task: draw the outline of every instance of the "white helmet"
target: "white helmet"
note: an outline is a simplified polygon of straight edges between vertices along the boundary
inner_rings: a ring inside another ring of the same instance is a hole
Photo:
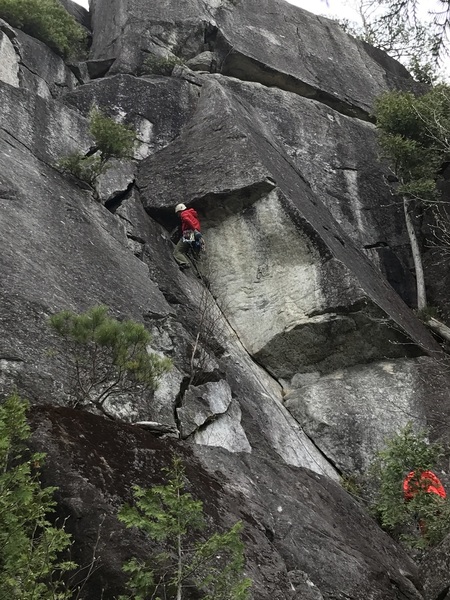
[[[175,207],[175,213],[177,213],[185,210],[188,208],[182,202]]]

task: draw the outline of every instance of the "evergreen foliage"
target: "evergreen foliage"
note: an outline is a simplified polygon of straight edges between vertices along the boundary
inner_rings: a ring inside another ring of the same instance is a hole
[[[109,168],[108,160],[112,158],[131,158],[136,142],[136,132],[130,127],[115,121],[106,115],[99,109],[94,107],[90,112],[89,118],[90,122],[90,132],[94,139],[96,152],[87,156],[79,152],[74,153],[59,160],[56,166],[63,172],[67,172],[94,187],[99,176]]]
[[[39,468],[43,464],[44,454],[38,453],[29,455],[24,444],[31,434],[26,421],[27,404],[14,393],[0,406],[0,599],[11,600],[67,600],[73,596],[61,580],[63,574],[77,566],[71,562],[60,562],[59,555],[71,545],[70,536],[63,529],[53,526],[48,520],[48,515],[54,512],[53,487],[42,488],[39,479]]]
[[[120,321],[108,316],[108,308],[104,306],[96,306],[79,315],[70,311],[63,311],[52,316],[49,321],[52,328],[65,340],[63,357],[67,364],[70,375],[70,391],[76,405],[85,405],[91,403],[101,410],[107,399],[116,396],[141,393],[150,389],[156,389],[159,378],[171,368],[171,360],[146,351],[152,337],[143,325],[131,320]]]
[[[381,148],[385,156],[389,159],[400,182],[398,193],[421,201],[436,201],[439,197],[436,183],[440,166],[450,158],[450,145],[448,139],[450,128],[450,87],[442,84],[432,89],[428,93],[418,97],[406,92],[390,92],[383,95],[377,100],[375,112]]]
[[[78,53],[86,47],[86,34],[82,27],[77,23],[73,16],[68,13],[58,0],[0,0],[0,17],[11,25],[40,40],[65,57]]]
[[[106,115],[98,108],[93,108],[90,113],[90,131],[95,141],[97,149],[100,153],[102,162],[104,162],[111,158],[128,158],[132,156],[133,151],[136,141],[136,134],[133,129],[123,124],[117,122]]]
[[[419,477],[422,472],[434,469],[443,451],[440,445],[428,443],[426,431],[415,433],[410,423],[400,433],[389,440],[384,450],[380,451],[373,465],[372,472],[378,487],[377,497],[372,507],[383,528],[391,532],[398,531],[401,527],[422,524],[421,533],[401,537],[410,547],[424,547],[438,543],[450,530],[450,502],[433,493],[428,493],[420,486]],[[403,490],[403,480],[412,470],[416,475],[410,483],[417,491],[412,499],[405,502]]]
[[[390,161],[393,170],[399,181],[396,191],[397,194],[426,203],[435,202],[440,199],[437,183],[440,166],[450,159],[450,142],[448,136],[450,129],[450,87],[443,84],[437,86],[424,95],[417,97],[407,92],[389,92],[376,99],[375,110],[380,146],[385,157]]]
[[[71,174],[75,177],[85,182],[91,186],[94,186],[100,174],[105,171],[106,167],[105,163],[101,159],[98,155],[86,156],[79,152],[75,152],[59,160],[57,166],[60,170]]]
[[[175,56],[164,57],[160,56],[153,55],[149,55],[144,61],[142,68],[142,75],[150,74],[166,76],[170,76],[175,66],[183,64],[183,60]]]
[[[184,469],[180,458],[174,456],[171,468],[164,469],[168,476],[168,484],[145,489],[134,486],[135,506],[124,505],[118,517],[128,527],[136,527],[164,547],[164,551],[144,562],[134,558],[124,564],[124,571],[129,574],[128,593],[119,600],[168,600],[172,599],[181,600],[187,597],[187,590],[193,587],[201,591],[203,600],[247,600],[251,581],[243,577],[244,561],[244,548],[240,536],[243,525],[239,522],[223,534],[216,533],[206,539],[201,536],[205,526],[202,502],[194,499],[185,489]]]

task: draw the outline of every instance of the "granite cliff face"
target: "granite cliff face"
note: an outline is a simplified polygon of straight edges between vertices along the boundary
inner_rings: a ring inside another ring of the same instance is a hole
[[[416,85],[403,67],[384,54],[344,34],[336,24],[277,0],[156,0],[92,0],[90,15],[67,0],[63,3],[93,34],[89,60],[68,66],[40,42],[0,21],[0,274],[0,384],[3,397],[14,388],[32,401],[33,445],[49,454],[44,479],[59,488],[58,501],[74,535],[79,562],[88,561],[99,531],[99,568],[85,587],[85,599],[115,598],[124,582],[120,566],[142,542],[123,530],[114,516],[133,486],[156,483],[174,448],[184,458],[192,491],[205,502],[209,521],[222,527],[243,520],[248,574],[254,581],[254,599],[350,600],[445,599],[449,584],[444,553],[419,575],[416,565],[339,485],[340,476],[364,472],[385,438],[409,421],[436,426],[435,435],[445,435],[450,408],[441,347],[413,313],[415,285],[401,207],[392,202],[383,165],[379,164],[371,109],[375,97],[387,89],[414,89]],[[108,304],[114,316],[142,321],[153,335],[152,349],[172,358],[175,367],[144,402],[129,396],[106,406],[110,418],[70,408],[66,371],[51,349],[59,344],[47,325],[48,316],[62,309],[81,311],[97,304]],[[87,152],[92,145],[87,117],[93,104],[136,129],[139,141],[133,160],[115,161],[93,189],[55,169],[56,160],[74,151]],[[173,206],[180,201],[198,209],[207,249],[200,280],[191,272],[180,272],[172,257]],[[148,73],[152,65],[177,58],[171,77]],[[158,423],[157,433],[132,425],[139,420]],[[201,358],[192,370],[192,350],[199,337]]]

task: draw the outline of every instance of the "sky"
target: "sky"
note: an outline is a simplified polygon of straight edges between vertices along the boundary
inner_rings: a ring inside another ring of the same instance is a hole
[[[337,14],[350,17],[352,16],[353,12],[343,5],[342,1],[338,0],[329,0],[329,4],[333,3],[333,7],[327,8],[327,4],[326,0],[287,0],[292,4],[299,6],[316,14],[333,15]],[[77,3],[88,9],[88,0],[73,0]],[[346,14],[342,14],[344,10]]]
[[[298,6],[311,12],[317,14],[322,14],[331,17],[339,16],[339,18],[347,18],[351,20],[357,20],[358,18],[355,10],[350,7],[351,0],[286,0],[292,4]],[[430,8],[434,5],[439,6],[439,2],[435,0],[423,0],[419,3],[419,7],[421,4],[425,12],[425,7]],[[88,0],[73,0],[77,3],[88,9]]]

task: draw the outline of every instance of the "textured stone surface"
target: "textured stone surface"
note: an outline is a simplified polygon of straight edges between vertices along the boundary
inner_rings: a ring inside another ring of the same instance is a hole
[[[434,352],[440,352],[438,345],[387,284],[373,265],[358,249],[358,245],[350,239],[305,180],[302,173],[264,123],[264,118],[254,105],[234,96],[219,80],[205,82],[195,115],[174,143],[142,163],[138,183],[146,207],[151,215],[174,209],[169,203],[171,196],[197,207],[205,225],[212,286],[247,349],[278,376],[285,377],[333,356],[330,364],[325,362],[321,370],[330,371],[344,365],[379,359],[386,355],[400,356],[409,348],[389,343],[396,335],[370,303],[377,305],[418,344]],[[227,262],[222,261],[224,240],[227,246]],[[279,189],[276,194],[270,192],[276,185]]]
[[[89,562],[94,541],[100,536],[97,549],[98,567],[86,586],[91,598],[97,598],[103,586],[105,600],[117,594],[123,581],[120,565],[134,552],[141,556],[152,550],[142,535],[124,529],[114,517],[122,502],[130,498],[131,484],[146,486],[162,482],[162,467],[167,466],[175,448],[186,464],[187,488],[195,497],[203,501],[209,526],[227,527],[242,519],[246,544],[246,574],[254,580],[252,594],[254,598],[284,600],[291,598],[296,585],[300,596],[301,585],[310,580],[315,595],[305,596],[310,600],[322,597],[327,600],[340,597],[377,600],[420,599],[421,595],[407,577],[415,579],[415,566],[339,486],[306,470],[286,466],[248,454],[241,456],[212,448],[196,447],[201,454],[201,460],[195,459],[188,448],[182,444],[159,439],[135,427],[117,424],[95,416],[65,409],[36,409],[32,418],[35,431],[33,446],[48,453],[44,481],[58,486],[62,515],[69,516],[68,527],[79,544],[77,558]],[[301,577],[292,575],[293,569],[304,572]]]
[[[8,36],[0,29],[0,80],[15,87],[19,87],[19,58],[11,41]],[[0,27],[1,28],[1,22]]]
[[[0,80],[16,87],[21,87],[29,90],[45,98],[59,97],[67,91],[75,88],[77,84],[77,79],[61,58],[40,41],[18,30],[12,28],[0,18]]]
[[[73,89],[77,86],[77,79],[61,58],[48,48],[45,44],[26,34],[19,30],[15,31],[17,36],[14,41],[16,49],[20,58],[20,74],[21,86],[45,98],[60,98],[64,93]]]
[[[245,80],[256,81],[320,100],[348,114],[367,117],[374,99],[381,92],[394,86],[411,86],[412,82],[406,70],[383,53],[371,51],[365,44],[345,34],[337,24],[327,19],[319,17],[280,0],[253,0],[246,2],[192,1],[181,6],[174,0],[159,0],[150,6],[142,0],[129,0],[120,3],[103,0],[93,0],[92,5],[95,36],[92,51],[93,59],[115,57],[114,72],[137,72],[147,52],[161,54],[161,47],[185,59],[192,58],[203,50],[215,50],[219,56],[219,68],[223,74]]]
[[[101,174],[97,181],[96,186],[100,201],[107,204],[107,206],[114,206],[131,188],[134,182],[135,178],[136,167],[135,163],[130,160],[126,160],[110,159],[107,170]]]
[[[0,82],[0,278],[0,399],[15,387],[33,402],[34,445],[50,454],[44,481],[57,485],[60,516],[67,516],[76,540],[75,558],[88,564],[99,532],[100,567],[86,589],[85,600],[112,599],[120,594],[124,576],[120,566],[136,547],[142,558],[149,545],[143,537],[123,530],[114,516],[134,484],[158,484],[174,450],[186,461],[188,489],[205,502],[209,523],[224,527],[243,520],[248,573],[254,580],[254,600],[421,600],[415,566],[339,486],[339,473],[364,469],[385,435],[411,418],[432,425],[431,438],[449,439],[450,412],[448,370],[440,347],[397,295],[413,305],[414,284],[401,210],[391,203],[377,158],[373,126],[367,121],[374,94],[391,86],[411,83],[401,67],[383,54],[346,36],[330,22],[276,0],[237,2],[154,0],[92,0],[94,35],[91,60],[72,67],[80,82],[88,82],[88,71],[98,79],[67,93],[64,105],[55,96],[70,89],[66,71],[45,48],[5,25],[0,26],[13,48],[3,39],[1,67],[12,85]],[[57,351],[63,345],[48,330],[47,316],[63,308],[80,311],[100,302],[108,305],[115,317],[137,319],[152,333],[151,351],[170,357],[175,365],[154,393],[144,398],[124,396],[106,405],[112,419],[45,404],[67,404],[67,371]],[[55,161],[75,150],[85,152],[92,146],[87,117],[93,103],[137,129],[141,143],[133,162],[114,161],[100,182],[102,206],[80,182],[55,170]],[[180,200],[198,209],[207,249],[199,280],[194,272],[180,272],[173,259],[169,232],[179,222],[172,209]],[[148,55],[182,58],[170,76],[135,77]],[[442,556],[436,556],[436,585],[425,582],[431,600],[445,592],[445,545]],[[16,71],[22,60],[30,73]]]
[[[212,382],[201,386],[188,388],[184,396],[182,406],[176,410],[181,423],[181,434],[183,438],[187,437],[215,416],[226,413],[232,401],[231,388],[223,381],[218,383]]]
[[[186,66],[195,71],[201,71],[214,72],[217,67],[217,55],[210,51],[205,51],[190,59],[186,62]]]
[[[184,395],[181,408],[177,408],[177,416],[179,420],[181,437],[186,438],[193,434],[195,442],[202,445],[219,446],[224,448],[231,452],[251,452],[251,448],[241,423],[241,411],[238,404],[233,401],[230,386],[224,381],[207,383],[202,386],[188,388]]]
[[[424,600],[448,600],[450,593],[450,536],[447,536],[438,546],[430,551],[421,562],[419,570],[419,576],[423,583],[424,593],[423,591]]]
[[[425,408],[422,395],[418,392],[425,373],[419,362],[400,360],[383,362],[336,371],[321,378],[319,373],[294,376],[287,388],[285,404],[305,431],[333,462],[340,471],[350,474],[367,472],[376,452],[382,449],[386,441],[410,422],[414,423],[417,429],[423,429],[426,422]]]
[[[85,309],[95,304],[103,303],[111,306],[113,313],[128,315],[140,319],[148,312],[161,315],[169,315],[170,307],[157,287],[149,278],[147,267],[129,252],[123,229],[114,216],[62,176],[51,166],[57,159],[89,141],[86,121],[76,112],[60,104],[54,104],[2,83],[0,90],[1,106],[9,106],[0,115],[0,135],[6,151],[0,154],[1,176],[1,218],[2,224],[1,249],[2,263],[1,340],[5,384],[13,385],[12,380],[20,381],[20,386],[30,399],[59,402],[63,400],[62,390],[64,379],[57,361],[50,359],[49,349],[54,345],[46,320],[51,313],[64,309]],[[8,390],[8,385],[3,385],[2,391]]]
[[[136,158],[143,158],[163,148],[176,137],[190,116],[196,104],[198,93],[195,87],[182,80],[159,77],[153,77],[142,79],[129,76],[120,75],[115,77],[97,80],[81,87],[72,93],[66,95],[64,101],[68,104],[75,107],[87,117],[93,104],[104,109],[108,115],[130,124],[136,129],[139,142],[136,152]]]

